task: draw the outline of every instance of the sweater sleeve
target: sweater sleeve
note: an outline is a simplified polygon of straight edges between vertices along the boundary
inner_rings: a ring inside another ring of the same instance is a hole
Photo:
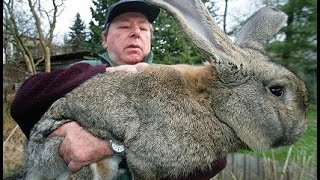
[[[33,76],[26,80],[19,89],[16,94],[10,108],[10,112],[12,117],[18,124],[26,136],[29,137],[29,134],[34,125],[39,121],[41,117],[56,100],[64,96],[64,95],[72,90],[91,77],[97,74],[106,72],[106,65],[101,65],[93,66],[86,63],[78,63],[73,65],[68,68],[55,70],[49,73],[40,73]]]

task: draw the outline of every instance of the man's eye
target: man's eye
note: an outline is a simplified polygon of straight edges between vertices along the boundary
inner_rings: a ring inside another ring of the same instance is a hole
[[[119,24],[118,29],[127,29],[131,27],[127,24]]]
[[[143,31],[147,31],[148,29],[144,27],[140,27],[140,30]]]

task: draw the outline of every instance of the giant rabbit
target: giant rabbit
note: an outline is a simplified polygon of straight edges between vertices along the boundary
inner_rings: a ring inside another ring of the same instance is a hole
[[[241,148],[245,148],[255,151],[260,151],[293,144],[305,130],[306,124],[305,118],[308,100],[308,94],[304,83],[291,72],[284,67],[271,62],[266,54],[265,49],[267,43],[271,38],[286,22],[287,16],[277,9],[265,7],[251,16],[236,36],[234,44],[216,24],[201,0],[176,1],[168,0],[148,0],[149,3],[162,8],[173,15],[186,34],[205,56],[207,63],[198,66],[188,65],[151,65],[142,71],[134,74],[122,73],[116,73],[96,75],[54,103],[33,129],[26,150],[26,173],[28,179],[60,178],[89,179],[98,178],[107,179],[118,173],[119,156],[114,155],[83,168],[75,174],[69,174],[65,163],[58,153],[58,146],[62,139],[58,137],[48,138],[48,134],[64,123],[75,120],[88,131],[98,137],[108,140],[117,140],[124,144],[127,164],[135,179],[157,179],[173,177],[183,174],[187,174],[197,169],[204,169],[215,159]],[[116,162],[113,168],[110,162]]]

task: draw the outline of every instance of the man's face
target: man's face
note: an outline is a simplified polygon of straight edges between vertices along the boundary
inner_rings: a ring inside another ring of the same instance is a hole
[[[144,57],[150,53],[151,45],[151,35],[150,24],[147,18],[143,14],[134,12],[128,12],[120,15],[114,18],[110,24],[108,34],[103,37],[103,43],[108,52],[109,56],[116,65],[131,64],[135,64],[139,62],[143,61]]]

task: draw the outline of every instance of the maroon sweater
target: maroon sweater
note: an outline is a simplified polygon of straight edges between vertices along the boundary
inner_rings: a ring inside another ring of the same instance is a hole
[[[106,65],[91,66],[91,65],[84,63],[78,63],[68,68],[55,70],[50,73],[40,73],[31,77],[24,82],[17,92],[13,101],[11,105],[10,113],[13,118],[18,124],[26,136],[29,137],[30,132],[33,126],[39,121],[41,117],[55,101],[63,96],[78,86],[83,82],[93,76],[97,74],[106,72]]]
[[[56,70],[49,73],[40,73],[31,77],[25,81],[19,89],[11,105],[11,110],[10,108],[11,115],[18,124],[26,136],[29,137],[32,127],[39,121],[42,116],[54,102],[72,90],[91,77],[97,74],[106,72],[106,65],[101,65],[93,66],[86,63],[78,63],[68,68]],[[214,176],[223,169],[226,167],[226,157],[223,157],[212,162],[211,166],[212,170],[194,172],[194,174],[190,175],[186,178],[182,180],[190,180],[194,179],[199,180],[207,180]]]

